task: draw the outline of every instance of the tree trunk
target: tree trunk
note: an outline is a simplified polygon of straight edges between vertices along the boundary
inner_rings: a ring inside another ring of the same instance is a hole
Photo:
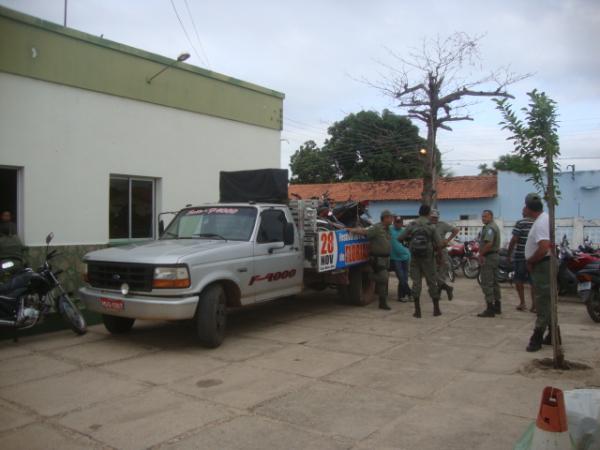
[[[557,274],[558,261],[556,256],[555,235],[555,200],[554,173],[552,156],[549,151],[546,159],[547,175],[547,194],[546,192],[549,218],[549,228],[551,251],[550,268],[549,272],[550,282],[551,325],[550,326],[553,350],[554,367],[558,369],[564,367],[564,354],[559,340],[558,325],[558,311],[557,307],[558,303]]]
[[[422,203],[430,206],[433,208],[437,207],[437,161],[435,149],[436,132],[433,123],[429,122],[428,125],[427,151],[423,181]]]

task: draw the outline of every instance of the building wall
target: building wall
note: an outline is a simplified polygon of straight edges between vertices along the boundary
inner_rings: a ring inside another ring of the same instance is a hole
[[[556,218],[582,217],[586,219],[600,219],[600,171],[590,171],[562,172],[557,174],[558,184],[561,194],[556,211]],[[500,214],[504,219],[512,220],[520,218],[525,196],[530,192],[534,192],[535,188],[532,183],[527,181],[527,176],[509,172],[498,172],[498,191],[500,203]]]
[[[497,198],[488,198],[486,199],[462,200],[444,200],[438,202],[438,208],[440,212],[442,220],[449,221],[454,221],[459,220],[461,216],[466,215],[470,217],[479,218],[483,209],[491,209],[496,216],[499,202]],[[421,203],[416,201],[371,201],[369,204],[369,212],[374,220],[378,221],[381,213],[384,209],[388,209],[394,213],[403,216],[414,216],[418,215],[418,211]]]
[[[280,158],[280,130],[272,129],[187,111],[66,86],[0,72],[0,91],[2,95],[0,106],[0,166],[22,167],[22,235],[26,246],[42,245],[48,232],[53,230],[56,236],[53,245],[105,244],[108,240],[108,217],[109,175],[117,174],[157,178],[157,211],[182,208],[185,204],[218,200],[218,171],[278,167]]]

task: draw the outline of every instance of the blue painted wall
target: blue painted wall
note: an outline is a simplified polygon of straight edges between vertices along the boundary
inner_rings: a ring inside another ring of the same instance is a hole
[[[498,172],[498,196],[493,198],[469,200],[455,200],[439,201],[438,206],[443,220],[454,221],[466,215],[476,219],[480,217],[482,210],[491,209],[497,217],[507,220],[520,220],[525,197],[527,193],[535,191],[532,183],[526,181],[527,176],[521,175],[511,172]],[[556,212],[556,218],[584,217],[586,219],[600,219],[600,171],[576,171],[573,176],[571,172],[564,172],[557,175],[561,196]],[[393,213],[403,216],[416,216],[421,202],[411,201],[370,201],[369,212],[375,222],[379,221],[380,214],[385,209],[390,209]]]
[[[556,218],[584,217],[586,219],[600,219],[600,171],[578,171],[573,174],[572,172],[562,172],[557,177],[561,195],[556,212]],[[521,218],[521,212],[526,194],[535,191],[533,184],[526,181],[527,176],[509,172],[498,172],[498,195],[500,202],[500,208],[499,215],[508,220]]]

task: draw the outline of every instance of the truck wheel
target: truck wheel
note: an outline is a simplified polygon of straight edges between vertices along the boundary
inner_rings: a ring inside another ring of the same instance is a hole
[[[200,344],[208,348],[216,348],[223,342],[225,334],[226,324],[226,296],[222,286],[216,284],[205,289],[200,296],[196,312],[195,320],[197,336]]]
[[[348,274],[349,280],[349,285],[338,285],[338,293],[342,302],[358,306],[363,306],[371,303],[374,299],[375,284],[369,275],[369,272],[363,271],[361,267],[351,267]]]
[[[115,316],[107,315],[102,315],[103,322],[105,327],[110,333],[115,334],[122,334],[126,333],[130,331],[136,319]]]

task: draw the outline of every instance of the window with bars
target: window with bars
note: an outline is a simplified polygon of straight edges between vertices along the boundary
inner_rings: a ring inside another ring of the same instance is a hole
[[[109,239],[150,239],[154,237],[155,195],[155,180],[128,176],[110,176],[109,212]]]

